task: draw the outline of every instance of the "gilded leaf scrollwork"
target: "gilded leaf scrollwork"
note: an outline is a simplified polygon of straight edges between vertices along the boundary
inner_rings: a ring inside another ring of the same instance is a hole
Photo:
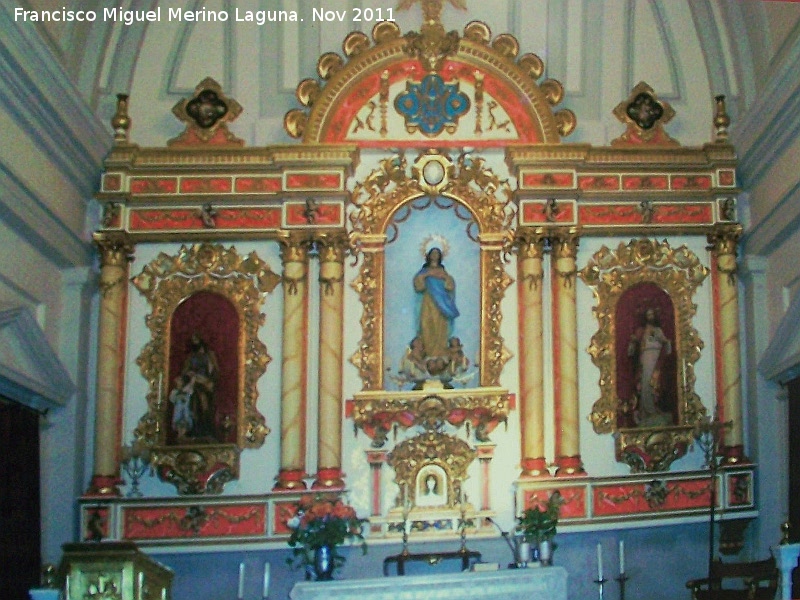
[[[428,431],[398,444],[389,455],[388,464],[395,470],[395,481],[402,489],[407,490],[409,496],[404,499],[415,505],[417,489],[416,482],[418,474],[423,467],[434,464],[444,470],[448,479],[446,505],[453,508],[459,501],[458,495],[461,484],[467,477],[467,470],[476,457],[476,452],[464,441],[456,437],[435,431]]]
[[[134,435],[154,450],[154,463],[162,477],[168,476],[182,493],[200,493],[213,490],[196,478],[210,475],[197,464],[206,464],[217,476],[216,480],[235,478],[238,473],[238,454],[241,449],[260,447],[270,430],[264,418],[256,409],[257,383],[271,359],[264,344],[258,339],[258,331],[266,319],[260,310],[266,296],[282,281],[254,252],[242,257],[232,248],[206,243],[183,247],[174,255],[162,253],[144,267],[141,273],[133,278],[133,284],[150,303],[151,309],[145,320],[152,337],[136,361],[149,386],[147,397],[148,412],[141,418]],[[236,427],[236,444],[167,444],[167,432],[170,426],[167,397],[169,382],[176,375],[169,373],[169,357],[171,345],[171,319],[176,309],[189,298],[200,292],[209,292],[221,296],[231,303],[238,315],[238,331],[230,333],[238,336],[238,372],[225,375],[237,378],[238,397],[234,422],[224,425]]]

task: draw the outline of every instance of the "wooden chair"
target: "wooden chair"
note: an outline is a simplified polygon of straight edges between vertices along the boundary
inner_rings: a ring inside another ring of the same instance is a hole
[[[691,590],[693,600],[773,600],[777,592],[779,576],[774,557],[762,561],[739,563],[725,563],[719,560],[713,561],[711,568],[711,577],[691,580],[685,584]]]

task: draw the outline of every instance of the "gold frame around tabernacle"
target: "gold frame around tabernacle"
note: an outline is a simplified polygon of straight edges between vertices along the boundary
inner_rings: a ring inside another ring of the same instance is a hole
[[[264,344],[258,339],[258,331],[265,321],[260,310],[266,295],[277,286],[281,278],[253,253],[244,257],[238,255],[233,247],[227,249],[218,244],[203,243],[190,246],[182,246],[175,256],[161,253],[132,280],[135,287],[146,297],[152,309],[145,321],[151,332],[151,339],[139,356],[137,362],[149,387],[147,397],[148,411],[140,420],[134,434],[136,438],[152,449],[152,461],[162,478],[174,484],[181,493],[220,492],[225,482],[238,477],[238,456],[242,449],[260,447],[270,431],[263,416],[256,409],[257,383],[271,359]],[[239,314],[238,345],[238,390],[235,444],[167,444],[166,433],[168,427],[169,351],[171,344],[170,322],[175,309],[192,295],[201,291],[219,294],[231,302]]]
[[[634,471],[666,470],[670,463],[684,454],[693,441],[692,430],[707,412],[694,388],[695,379],[694,368],[704,345],[692,323],[696,310],[692,297],[708,274],[708,270],[687,246],[672,248],[666,240],[635,239],[627,244],[622,243],[614,250],[603,246],[580,272],[581,279],[593,289],[597,302],[594,310],[599,326],[592,338],[589,350],[593,362],[600,370],[600,397],[594,404],[589,417],[597,434],[615,433],[618,460],[628,463]],[[618,303],[624,292],[641,283],[653,283],[670,295],[675,311],[675,352],[677,360],[677,391],[678,423],[670,426],[629,428],[618,427],[617,418],[624,402],[617,397],[616,330],[615,316]]]
[[[480,271],[481,282],[480,387],[498,386],[503,367],[511,356],[500,333],[502,317],[501,305],[506,289],[513,281],[506,272],[504,258],[510,251],[510,230],[515,214],[508,183],[499,179],[484,163],[481,157],[461,155],[455,161],[434,149],[419,154],[409,171],[404,155],[382,159],[379,167],[357,185],[352,195],[355,210],[350,213],[351,243],[361,262],[360,272],[352,285],[359,295],[362,306],[362,337],[357,350],[350,360],[358,368],[365,392],[384,389],[384,355],[383,322],[385,286],[385,248],[387,241],[387,230],[395,213],[404,205],[426,195],[440,195],[456,201],[470,211],[478,227],[481,260]],[[440,181],[429,183],[424,178],[425,166],[432,162],[439,163],[444,174]]]

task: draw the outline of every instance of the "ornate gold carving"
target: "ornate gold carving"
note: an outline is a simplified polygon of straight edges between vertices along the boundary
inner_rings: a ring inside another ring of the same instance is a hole
[[[697,308],[692,301],[693,294],[707,276],[708,270],[686,246],[672,248],[667,241],[659,242],[646,238],[619,245],[615,251],[603,246],[579,273],[584,282],[594,289],[597,305],[595,312],[599,326],[592,339],[589,349],[593,361],[600,371],[600,399],[595,402],[590,418],[597,433],[618,432],[617,416],[625,401],[617,397],[616,330],[615,316],[617,305],[623,293],[634,285],[646,282],[653,283],[669,294],[675,308],[675,328],[676,346],[673,351],[677,357],[677,402],[679,415],[677,428],[660,428],[668,439],[653,435],[658,432],[648,429],[624,431],[628,446],[632,449],[639,448],[642,453],[655,452],[660,458],[653,463],[665,468],[673,460],[686,451],[683,442],[692,438],[689,431],[707,411],[694,391],[694,364],[699,358],[703,343],[691,322]],[[678,453],[660,449],[665,444]]]
[[[427,189],[451,198],[465,206],[473,216],[478,227],[481,249],[481,351],[480,382],[481,386],[497,386],[504,365],[511,357],[499,332],[502,316],[501,303],[511,279],[506,272],[503,257],[511,240],[508,236],[515,214],[510,186],[486,167],[483,158],[462,154],[455,163],[447,156],[432,150],[418,156],[409,178],[405,157],[398,156],[382,159],[380,166],[355,187],[352,197],[353,210],[349,216],[351,227],[351,245],[365,256],[360,273],[353,286],[359,294],[364,310],[361,321],[363,336],[358,350],[351,360],[359,369],[365,390],[381,389],[383,385],[383,352],[382,339],[376,339],[382,331],[384,281],[383,249],[387,238],[386,232],[396,211],[405,204],[424,195]],[[434,184],[423,182],[425,166],[432,163],[440,167],[441,179]]]
[[[688,447],[692,445],[695,439],[690,425],[682,427],[628,428],[618,430],[615,440],[617,459],[629,465],[633,473],[668,470],[671,463],[685,454]]]
[[[395,471],[395,481],[409,496],[399,499],[417,505],[417,476],[421,469],[434,464],[444,470],[448,478],[446,507],[455,507],[461,500],[460,495],[461,483],[467,479],[467,472],[477,453],[464,440],[436,431],[428,431],[398,444],[388,456],[387,462]]]
[[[383,388],[383,333],[382,320],[383,316],[384,262],[383,249],[379,253],[372,251],[363,254],[361,271],[351,285],[358,294],[362,307],[362,315],[360,321],[362,329],[362,337],[357,350],[351,358],[351,362],[358,370],[361,377],[364,390],[377,390]]]
[[[264,418],[256,409],[257,382],[271,359],[258,336],[258,329],[264,322],[264,316],[260,311],[265,296],[276,288],[281,279],[254,253],[244,257],[238,255],[233,247],[226,249],[222,245],[201,244],[188,247],[183,245],[175,256],[162,253],[143,268],[142,272],[133,279],[133,283],[151,305],[151,312],[145,320],[151,332],[151,339],[136,361],[150,386],[147,398],[149,410],[140,420],[134,435],[154,450],[154,466],[165,465],[178,475],[173,482],[181,488],[195,489],[199,482],[180,478],[193,476],[201,462],[217,470],[227,466],[233,478],[238,475],[238,453],[241,448],[260,447],[269,431]],[[228,299],[239,313],[239,372],[231,375],[238,378],[239,395],[236,421],[237,441],[235,445],[166,446],[166,435],[169,425],[165,382],[172,381],[169,371],[170,321],[175,310],[183,301],[199,291],[216,293]]]
[[[193,95],[178,102],[173,108],[174,115],[187,126],[185,130],[180,136],[169,141],[168,145],[176,145],[196,143],[206,143],[219,138],[218,143],[223,143],[240,146],[245,142],[233,135],[228,129],[228,123],[236,119],[242,111],[242,107],[235,99],[227,97],[223,92],[221,86],[212,78],[208,77],[197,85]]]
[[[715,141],[725,143],[728,139],[728,128],[731,122],[730,118],[726,111],[725,99],[725,95],[719,95],[715,97],[715,109],[714,124],[716,137]]]
[[[377,23],[372,32],[373,47],[369,47],[363,34],[357,33],[347,37],[343,47],[345,59],[331,51],[320,56],[317,66],[318,76],[326,82],[320,86],[320,90],[303,80],[297,91],[298,100],[306,109],[292,109],[284,116],[284,128],[290,136],[310,142],[324,141],[332,116],[337,114],[337,104],[351,92],[353,82],[360,81],[371,73],[387,73],[387,66],[407,61],[409,56],[418,58],[429,71],[438,70],[446,59],[451,58],[474,69],[477,85],[482,76],[490,74],[506,82],[524,102],[525,107],[533,122],[542,127],[535,137],[545,143],[557,143],[576,128],[576,117],[569,109],[553,113],[552,102],[563,100],[563,88],[559,82],[550,79],[539,86],[537,80],[545,70],[541,58],[528,53],[517,59],[519,44],[513,36],[501,33],[491,42],[491,32],[485,23],[473,22],[465,26],[463,39],[454,31],[446,33],[437,16],[425,21],[418,32],[410,32],[403,36],[399,27],[393,22]],[[356,113],[363,122],[362,111],[372,102],[383,111],[388,103],[388,80],[382,79],[378,101],[367,98]],[[503,125],[493,113],[492,103],[486,103],[490,121],[486,129],[502,129]],[[434,0],[425,10],[437,15],[442,3]],[[382,113],[381,136],[387,135]],[[482,129],[478,119],[475,130]]]
[[[402,391],[394,392],[382,391],[357,393],[353,400],[353,414],[354,426],[363,430],[372,438],[373,447],[382,447],[392,426],[406,428],[421,426],[427,429],[437,429],[447,423],[456,427],[468,424],[474,427],[476,439],[487,442],[489,433],[501,422],[506,422],[510,411],[510,398],[507,390],[499,388],[478,388],[480,389]]]
[[[225,484],[239,475],[239,448],[233,445],[197,445],[190,447],[177,447],[163,446],[155,448],[153,452],[153,463],[158,465],[159,476],[164,480],[174,485],[180,494],[221,494]]]
[[[735,285],[738,272],[738,265],[736,260],[738,243],[743,231],[742,227],[739,223],[718,225],[707,236],[709,247],[712,251],[716,259],[716,268],[719,273],[727,277],[730,285]]]
[[[663,100],[659,99],[652,88],[643,81],[636,85],[627,99],[619,103],[612,113],[628,128],[624,134],[611,142],[611,145],[650,143],[673,146],[679,146],[678,142],[671,138],[663,129],[663,125],[667,123],[674,117],[675,113],[670,104]]]
[[[134,247],[127,234],[121,232],[105,233],[94,233],[93,240],[99,249],[101,267],[114,267],[127,268],[128,263],[133,259]]]

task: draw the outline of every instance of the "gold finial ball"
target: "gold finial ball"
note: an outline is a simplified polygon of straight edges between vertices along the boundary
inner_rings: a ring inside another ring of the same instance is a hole
[[[791,528],[791,525],[789,521],[785,521],[787,522],[782,523],[780,527],[782,534],[781,541],[781,545],[789,544],[789,536]]]
[[[131,120],[128,114],[128,100],[129,96],[126,94],[117,94],[117,104],[116,111],[111,120],[111,124],[117,138],[125,138],[131,124]]]

